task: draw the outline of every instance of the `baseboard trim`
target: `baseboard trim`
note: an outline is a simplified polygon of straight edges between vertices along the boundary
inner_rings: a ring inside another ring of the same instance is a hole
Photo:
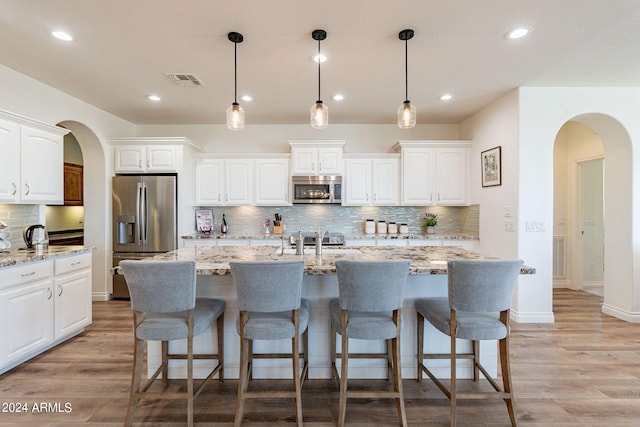
[[[640,323],[640,313],[636,312],[632,312],[620,309],[607,304],[603,304],[602,308],[602,312],[606,314],[610,315],[624,321],[631,323]]]

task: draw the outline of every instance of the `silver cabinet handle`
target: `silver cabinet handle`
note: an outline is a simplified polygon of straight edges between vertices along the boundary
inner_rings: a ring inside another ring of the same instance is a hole
[[[322,164],[320,161],[319,166],[319,171],[322,171]]]
[[[73,266],[81,264],[81,261],[79,261],[71,263],[71,266]]]
[[[53,292],[52,292],[51,288],[48,287],[47,289],[49,293],[48,298],[47,296],[47,300],[51,300],[52,296],[53,296]]]
[[[59,290],[58,297],[62,296],[63,292],[63,288],[59,285],[58,286]]]
[[[221,201],[221,193],[218,193],[218,201]]]
[[[138,163],[139,163],[139,166],[137,167],[142,168],[142,162],[140,159]]]
[[[29,187],[28,183],[25,183],[25,186],[26,190],[25,195],[29,195],[30,191],[30,187]]]
[[[11,195],[14,196],[16,194],[17,190],[17,186],[14,181],[13,183],[12,181],[12,188],[13,190]]]
[[[27,273],[21,274],[21,277],[26,277],[34,275],[37,272],[33,271],[29,273]]]
[[[373,200],[374,202],[377,201],[377,197],[375,192],[373,195]]]

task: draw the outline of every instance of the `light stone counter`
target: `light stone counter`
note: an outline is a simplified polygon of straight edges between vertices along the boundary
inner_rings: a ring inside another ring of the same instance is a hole
[[[238,378],[239,340],[236,329],[236,320],[238,313],[236,293],[229,267],[229,261],[271,261],[305,259],[305,274],[303,282],[303,297],[311,301],[311,312],[309,324],[309,378],[330,378],[330,362],[329,351],[331,337],[329,323],[329,300],[339,296],[335,262],[340,259],[367,260],[406,259],[410,261],[410,273],[405,288],[402,312],[401,361],[404,378],[416,378],[416,316],[413,302],[418,298],[447,295],[446,261],[453,259],[494,259],[456,247],[443,246],[431,247],[345,247],[339,248],[323,247],[323,256],[317,257],[312,246],[304,256],[292,254],[281,255],[281,248],[272,246],[225,246],[198,245],[194,247],[186,247],[153,258],[157,260],[195,260],[198,274],[197,287],[197,296],[223,299],[226,303],[224,327],[225,378]],[[254,360],[254,378],[290,378],[290,360]],[[350,377],[357,378],[373,377],[386,378],[386,366],[384,361],[356,359],[350,361]],[[448,338],[427,324],[425,328],[425,340],[430,346],[427,351],[434,352],[443,352],[448,350]],[[497,370],[497,346],[491,342],[482,342],[481,347],[481,360],[494,376]],[[375,352],[384,351],[383,342],[374,341],[352,340],[350,350],[357,352]],[[279,340],[275,341],[256,341],[255,352],[277,352],[290,347],[290,342]],[[211,331],[195,337],[196,351],[211,351],[215,349],[215,332]],[[152,343],[148,346],[150,359],[149,368],[151,374],[160,363],[160,346]],[[426,361],[439,377],[448,378],[449,366],[441,361]],[[183,368],[172,364],[168,375],[175,378],[184,378],[186,374]],[[460,362],[459,378],[470,378],[473,370]],[[520,274],[535,274],[535,268],[523,267]],[[196,375],[205,375],[206,368],[196,369]],[[468,350],[466,344],[460,343],[460,351]],[[294,250],[287,246],[288,253]],[[180,349],[185,350],[182,342]]]
[[[410,275],[443,275],[447,274],[447,261],[459,259],[489,260],[494,258],[465,250],[459,247],[448,246],[426,247],[385,247],[377,246],[323,247],[323,252],[321,256],[315,255],[315,247],[305,247],[305,255],[295,255],[293,248],[286,246],[283,255],[281,247],[266,246],[221,247],[204,245],[183,248],[154,257],[153,260],[196,260],[197,275],[230,275],[229,261],[271,261],[305,259],[305,275],[315,275],[336,274],[335,261],[340,260],[357,260],[378,261],[395,259],[396,260],[410,260]],[[521,274],[535,274],[535,269],[526,266],[521,269]]]
[[[13,249],[7,252],[0,252],[0,269],[8,267],[12,267],[17,265],[52,259],[59,257],[83,253],[90,251],[90,248],[83,246],[49,246],[49,248],[41,253],[38,253],[34,250]]]

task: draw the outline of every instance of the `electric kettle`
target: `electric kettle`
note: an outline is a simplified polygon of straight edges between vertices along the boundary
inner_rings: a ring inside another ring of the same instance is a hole
[[[40,224],[28,226],[24,229],[23,236],[27,249],[31,249],[35,246],[44,247],[48,246],[49,241],[47,232],[44,226]]]

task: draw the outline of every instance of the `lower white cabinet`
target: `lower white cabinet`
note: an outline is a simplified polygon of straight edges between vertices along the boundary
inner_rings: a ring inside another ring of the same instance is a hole
[[[84,327],[91,323],[91,253],[86,253],[62,258],[31,263],[9,268],[0,269],[0,373],[5,371],[82,331]]]
[[[92,317],[91,294],[91,253],[55,260],[54,300],[55,304],[54,311],[54,339],[57,340],[72,335],[91,323]]]

